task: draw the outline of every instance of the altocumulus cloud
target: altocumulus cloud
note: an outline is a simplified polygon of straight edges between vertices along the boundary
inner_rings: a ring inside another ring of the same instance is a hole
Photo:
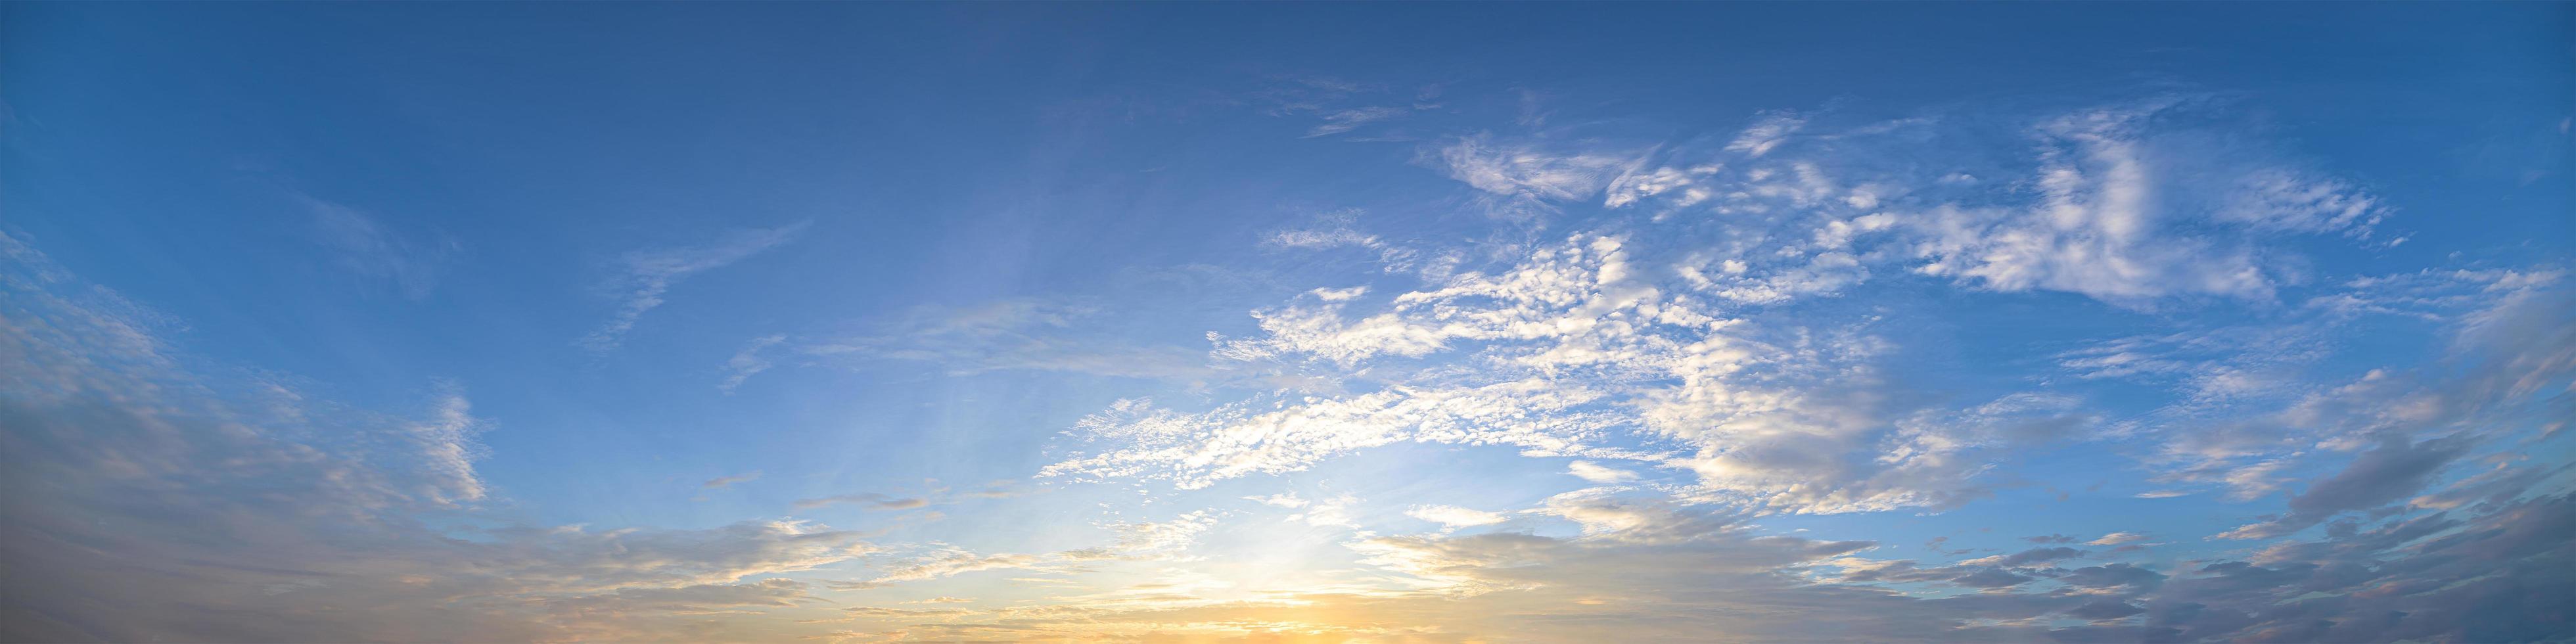
[[[2568,289],[2556,267],[2432,271],[2310,282],[2301,248],[2395,246],[2395,210],[2354,182],[2328,175],[2242,131],[2221,99],[2178,94],[2021,119],[1954,112],[1841,128],[1787,112],[1764,113],[1736,138],[1650,145],[1488,132],[1428,145],[1421,157],[1479,194],[1492,219],[1511,227],[1583,206],[1611,215],[1521,243],[1406,248],[1408,256],[1482,257],[1403,289],[1385,283],[1253,310],[1254,334],[1211,335],[1213,359],[1299,365],[1343,384],[1345,392],[1270,391],[1192,408],[1128,398],[1082,420],[1067,434],[1081,449],[1041,473],[1075,481],[1156,480],[1184,492],[1248,477],[1297,473],[1357,451],[1408,443],[1507,446],[1530,458],[1573,459],[1566,472],[1595,485],[1520,511],[1575,524],[1576,536],[1457,529],[1499,523],[1500,512],[1418,505],[1406,514],[1444,527],[1412,537],[1354,530],[1344,546],[1378,569],[1409,576],[1408,590],[1311,594],[1288,601],[1205,602],[1151,610],[1060,606],[1027,618],[1201,624],[1279,620],[1306,609],[1360,616],[1341,635],[1695,640],[1717,633],[1754,640],[2361,641],[2504,641],[2571,637],[2567,609],[2546,604],[2573,584],[2566,468],[2513,468],[2512,452],[2549,440],[2576,362]],[[2174,560],[2139,527],[1948,563],[1892,556],[1877,544],[1765,534],[1753,523],[1768,515],[1947,510],[1994,493],[2016,462],[2042,450],[2115,445],[2160,487],[2133,496],[2171,499],[2208,486],[2240,501],[2288,492],[2288,511],[2212,538],[2265,540],[2255,550]],[[1939,402],[1915,394],[1896,362],[1906,335],[1885,322],[1895,307],[1821,306],[1888,283],[1986,293],[2064,293],[2132,313],[2243,305],[2273,312],[2257,323],[2202,323],[2059,353],[2056,377],[2127,380],[2168,395],[2144,414],[2109,414],[2081,394],[2047,388]],[[2450,348],[2434,361],[2332,377],[2318,365],[2369,320],[2430,321]],[[1347,218],[1294,249],[1393,248],[1400,244]],[[1927,169],[1932,147],[2026,152]],[[1646,485],[1624,464],[1685,472],[1691,482]],[[1285,494],[1255,499],[1294,508]]]
[[[17,238],[0,237],[7,255],[5,463],[12,488],[49,491],[6,499],[7,634],[22,639],[1022,639],[1232,637],[1274,628],[1323,639],[1633,641],[2525,641],[2575,638],[2576,510],[2567,467],[2530,462],[2560,445],[2576,351],[2570,290],[2560,267],[2498,267],[2320,278],[2305,269],[2304,252],[2388,249],[2403,218],[2358,182],[2333,176],[2248,134],[2210,97],[2166,96],[2048,114],[1946,112],[1875,123],[1835,124],[1831,111],[1753,113],[1738,132],[1678,142],[1604,140],[1538,128],[1429,138],[1415,151],[1501,233],[1445,243],[1371,232],[1356,210],[1263,243],[1274,253],[1354,253],[1372,280],[1295,284],[1203,349],[1105,350],[1084,340],[1087,306],[1026,299],[912,312],[863,334],[760,336],[727,363],[727,389],[785,359],[929,362],[951,376],[1037,371],[1218,383],[1179,394],[1130,395],[1075,421],[1041,479],[1126,485],[1161,515],[1104,519],[1067,545],[870,544],[857,533],[785,518],[679,531],[521,525],[484,508],[502,499],[475,471],[481,420],[460,387],[441,386],[411,414],[352,411],[190,359],[163,341],[159,318],[54,266]],[[1936,514],[2011,491],[2031,459],[2082,449],[2146,479],[2106,494],[2126,502],[2270,502],[2282,510],[2193,535],[2169,526],[2112,524],[1916,558],[1871,536],[1781,531],[1764,523],[1882,512]],[[1872,288],[2048,302],[2152,319],[2154,329],[2036,349],[2005,391],[1928,386],[1909,370],[1913,317],[1943,314]],[[1381,512],[1352,490],[1249,488],[1403,445],[1502,448],[1562,487],[1512,500],[1454,498]],[[678,280],[783,244],[793,230],[745,232],[711,246],[628,256],[622,312],[598,336],[609,347]],[[821,592],[917,589],[922,602],[959,604],[946,585],[1004,581],[1063,594],[960,608],[833,607],[819,620],[696,619],[815,609]],[[1228,528],[1259,532],[1261,550],[1349,562],[1330,583],[1270,587],[1212,574],[1238,563],[1210,550]],[[793,508],[910,510],[1010,490],[813,496]],[[2419,329],[2433,358],[2337,355],[2337,347],[2394,322]],[[1334,134],[1393,125],[1394,114],[1311,107]],[[784,573],[866,562],[874,575],[817,589]],[[1198,492],[1245,509],[1161,510]],[[2144,403],[2105,405],[2093,382],[2146,393]],[[1150,574],[1104,589],[1084,575],[1133,568]],[[1934,165],[1935,150],[2010,150]],[[1359,89],[1309,82],[1311,91],[1345,97]]]

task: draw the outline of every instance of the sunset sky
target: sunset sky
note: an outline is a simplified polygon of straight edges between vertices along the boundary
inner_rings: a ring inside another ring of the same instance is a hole
[[[2576,211],[2576,3],[2468,4],[1196,4],[0,3],[0,641],[1760,641],[2512,641],[2576,639]]]

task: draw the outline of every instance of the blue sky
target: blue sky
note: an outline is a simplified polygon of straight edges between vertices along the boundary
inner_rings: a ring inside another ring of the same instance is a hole
[[[2576,74],[2569,4],[1707,4],[1701,5],[17,4],[0,7],[0,228],[6,242],[6,634],[14,640],[1376,640],[2498,641],[2573,637],[2565,608],[2528,599],[2576,589],[2569,447]]]

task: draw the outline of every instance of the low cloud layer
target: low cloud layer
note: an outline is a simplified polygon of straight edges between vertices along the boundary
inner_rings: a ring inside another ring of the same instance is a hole
[[[9,376],[0,385],[1,464],[11,489],[0,508],[10,519],[0,542],[6,638],[36,641],[256,641],[634,639],[765,638],[757,625],[709,625],[681,615],[817,603],[804,582],[769,576],[850,560],[872,551],[858,534],[799,521],[754,521],[698,530],[608,530],[520,524],[488,509],[495,493],[474,471],[482,420],[473,415],[465,393],[449,385],[408,415],[378,414],[322,403],[280,383],[208,367],[164,341],[154,318],[113,293],[79,281],[17,238],[0,236],[7,296],[0,319]]]

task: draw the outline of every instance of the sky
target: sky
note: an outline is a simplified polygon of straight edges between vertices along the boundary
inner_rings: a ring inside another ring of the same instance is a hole
[[[0,638],[10,641],[1125,641],[1372,642],[1805,641],[2523,641],[2576,639],[2576,275],[2576,4],[2531,3],[1698,4],[0,3]]]

